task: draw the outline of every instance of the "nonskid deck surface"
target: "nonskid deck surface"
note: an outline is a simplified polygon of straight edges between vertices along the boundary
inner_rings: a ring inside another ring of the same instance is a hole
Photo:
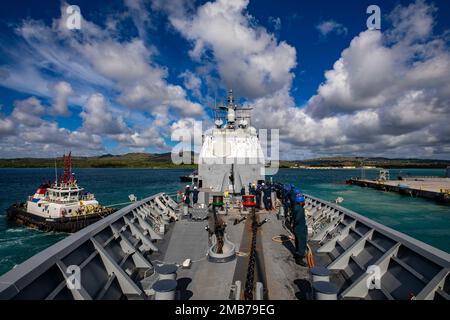
[[[227,215],[222,217],[227,222],[227,238],[236,245],[237,257],[231,261],[222,263],[210,262],[207,257],[208,245],[208,236],[205,230],[208,222],[202,221],[181,220],[175,224],[163,262],[181,264],[186,259],[191,259],[193,263],[189,269],[180,268],[177,274],[182,299],[229,299],[230,291],[236,277],[245,276],[248,267],[244,264],[242,270],[237,269],[238,260],[245,257],[250,248],[241,248],[247,221],[246,220],[234,225],[235,219],[240,219],[245,216],[249,217],[248,213],[242,213],[237,210],[229,210]],[[257,254],[263,256],[267,295],[269,299],[291,300],[305,297],[306,292],[301,292],[308,288],[309,276],[307,268],[300,267],[294,263],[293,256],[294,245],[291,240],[281,243],[272,240],[275,236],[288,235],[283,225],[283,220],[278,220],[276,213],[260,210],[257,214],[258,220],[263,221],[266,217],[270,220],[260,227],[258,233],[262,246],[257,250]],[[162,261],[153,261],[157,263]]]
[[[209,261],[207,255],[208,247],[208,234],[205,228],[207,225],[207,221],[201,221],[181,220],[175,224],[168,249],[163,262],[181,264],[186,259],[191,259],[192,263],[191,267],[188,269],[181,268],[177,273],[181,298],[184,299],[228,299],[233,278],[234,270],[236,266],[236,259],[223,263],[214,263]],[[230,221],[227,229],[229,239],[236,244],[238,249],[243,232],[243,224],[232,226],[232,222]],[[226,220],[232,220],[233,214],[224,219]]]
[[[164,194],[158,194],[135,203],[70,236],[26,261],[0,278],[0,299],[154,299],[152,286],[160,277],[155,270],[155,265],[168,262],[181,264],[185,259],[193,260],[189,269],[177,269],[177,299],[230,299],[230,290],[236,279],[244,277],[246,272],[245,254],[249,250],[240,245],[247,243],[249,219],[234,226],[234,219],[241,217],[241,212],[231,210],[223,217],[226,222],[229,240],[236,244],[237,258],[225,263],[210,262],[206,256],[208,245],[208,234],[205,229],[207,222],[183,219],[176,203]],[[450,287],[450,255],[339,206],[311,196],[306,196],[307,223],[310,230],[310,245],[314,252],[315,264],[326,267],[331,271],[330,281],[337,289],[337,299],[449,299]],[[265,292],[268,299],[313,299],[309,270],[296,265],[292,259],[293,241],[278,242],[274,237],[289,234],[273,212],[260,211],[257,215],[259,221],[270,219],[258,229],[257,255],[261,257]],[[80,267],[81,282],[79,287],[68,290],[66,279],[70,277],[66,270],[72,265]],[[379,288],[367,288],[368,270],[374,266],[379,268]],[[177,217],[178,221],[168,222]]]
[[[269,299],[278,300],[285,300],[306,299],[310,286],[308,268],[298,266],[294,261],[293,256],[295,249],[293,241],[289,239],[285,239],[289,234],[283,226],[284,219],[278,220],[276,215],[272,213],[260,213],[260,221],[268,217],[269,221],[260,227],[260,233],[264,257],[266,278],[266,286]],[[283,242],[274,241],[274,236],[276,240],[280,239],[280,235]]]

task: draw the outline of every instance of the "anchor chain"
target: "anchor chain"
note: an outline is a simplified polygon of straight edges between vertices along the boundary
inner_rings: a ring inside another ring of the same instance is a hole
[[[255,211],[253,208],[252,217],[252,223],[251,227],[252,231],[251,247],[249,255],[249,259],[245,285],[244,292],[244,300],[253,300],[254,276],[255,272],[256,260],[256,249],[257,235],[258,223],[256,217]]]

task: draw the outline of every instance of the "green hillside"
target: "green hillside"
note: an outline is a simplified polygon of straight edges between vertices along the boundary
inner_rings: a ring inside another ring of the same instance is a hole
[[[349,167],[353,166],[358,167],[362,165],[384,168],[445,168],[450,165],[450,160],[418,159],[399,159],[377,158],[345,157],[328,157],[305,160],[285,161],[280,161],[280,168],[288,168],[301,166],[314,167]],[[99,156],[87,157],[80,157],[72,156],[73,167],[82,168],[195,168],[195,164],[188,164],[174,165],[171,159],[171,153],[163,153],[159,154],[147,153],[129,153],[121,155],[115,155],[107,154]],[[37,168],[54,167],[55,163],[55,159],[51,158],[19,158],[15,159],[0,159],[0,168]],[[62,167],[62,157],[56,159],[58,167]],[[194,155],[191,154],[192,163]]]
[[[129,153],[122,155],[113,155],[109,154],[100,156],[90,157],[72,157],[72,166],[78,168],[192,168],[195,166],[187,164],[178,165],[172,164],[171,153],[158,154],[144,153]],[[16,159],[0,159],[0,168],[37,168],[54,167],[55,163],[55,159],[49,158],[20,158]],[[56,159],[58,168],[62,166],[62,157]]]

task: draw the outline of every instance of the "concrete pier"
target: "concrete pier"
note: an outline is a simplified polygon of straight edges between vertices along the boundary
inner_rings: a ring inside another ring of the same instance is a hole
[[[450,204],[450,178],[438,178],[440,177],[432,178],[428,177],[423,179],[419,178],[402,180],[389,180],[385,181],[361,179],[357,178],[352,178],[346,181],[347,184],[351,184],[363,187],[367,187],[385,191],[396,192],[402,194],[409,195],[413,197],[420,197],[434,200],[440,202]]]

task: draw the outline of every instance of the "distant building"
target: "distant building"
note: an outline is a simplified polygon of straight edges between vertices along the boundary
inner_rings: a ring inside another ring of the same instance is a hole
[[[390,174],[389,170],[385,169],[381,169],[379,173],[379,177],[378,180],[381,181],[386,181],[390,180]]]

